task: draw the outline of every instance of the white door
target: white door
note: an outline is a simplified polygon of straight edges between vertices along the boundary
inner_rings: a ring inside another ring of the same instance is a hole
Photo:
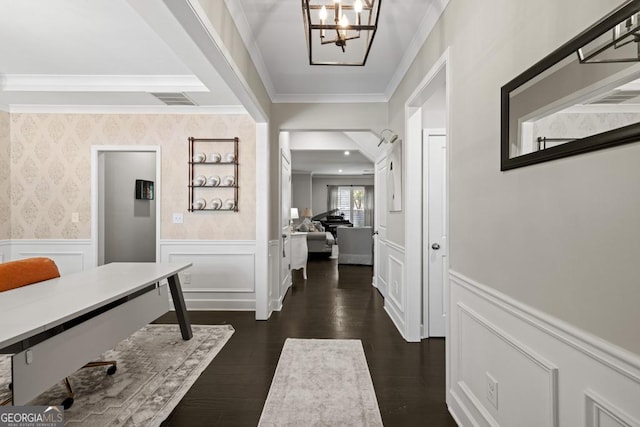
[[[440,337],[445,336],[446,313],[445,288],[447,283],[448,257],[447,220],[447,153],[445,132],[441,130],[432,130],[424,129],[423,134],[423,216],[423,229],[425,234],[423,238],[423,271],[424,279],[423,283],[429,289],[424,289],[425,300],[423,306],[427,308],[424,314],[424,324],[428,324],[428,337]]]
[[[281,254],[280,277],[280,295],[283,297],[291,283],[290,252],[290,238],[291,194],[291,168],[290,155],[286,150],[281,150],[281,216],[282,220],[281,227],[281,245],[282,250]]]
[[[375,166],[374,187],[375,196],[374,225],[374,269],[373,274],[374,286],[376,286],[383,297],[386,298],[388,286],[387,281],[387,248],[386,244],[387,230],[387,159],[384,157],[377,161]]]

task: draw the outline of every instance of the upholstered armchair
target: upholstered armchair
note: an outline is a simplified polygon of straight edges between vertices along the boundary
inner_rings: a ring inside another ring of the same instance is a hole
[[[373,231],[371,226],[366,227],[337,227],[337,242],[339,250],[338,259],[338,264],[350,264],[373,265]]]

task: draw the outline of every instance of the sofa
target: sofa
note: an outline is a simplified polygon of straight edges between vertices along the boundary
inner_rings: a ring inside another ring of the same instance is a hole
[[[308,232],[307,237],[307,245],[309,253],[331,253],[333,245],[335,244],[335,240],[333,236],[330,232],[320,231],[316,231],[312,232]]]
[[[338,257],[338,264],[348,264],[373,265],[373,231],[371,226],[365,227],[337,227],[337,242],[339,250]]]
[[[307,233],[307,241],[308,253],[331,253],[333,245],[335,244],[334,236],[329,232],[324,230],[324,228],[319,221],[312,221],[307,218],[295,226],[295,230],[299,232],[303,232]]]

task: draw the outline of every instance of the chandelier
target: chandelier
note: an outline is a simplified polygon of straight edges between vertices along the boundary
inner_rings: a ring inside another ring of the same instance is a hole
[[[303,17],[310,65],[336,65],[359,66],[365,65],[377,28],[381,0],[302,0]]]

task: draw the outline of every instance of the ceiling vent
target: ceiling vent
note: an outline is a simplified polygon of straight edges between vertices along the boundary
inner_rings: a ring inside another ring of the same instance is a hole
[[[155,97],[167,105],[172,106],[195,106],[196,104],[189,98],[183,93],[150,93]]]
[[[616,91],[601,98],[590,102],[590,104],[620,104],[640,96],[640,91],[634,90],[630,90],[628,91]]]

